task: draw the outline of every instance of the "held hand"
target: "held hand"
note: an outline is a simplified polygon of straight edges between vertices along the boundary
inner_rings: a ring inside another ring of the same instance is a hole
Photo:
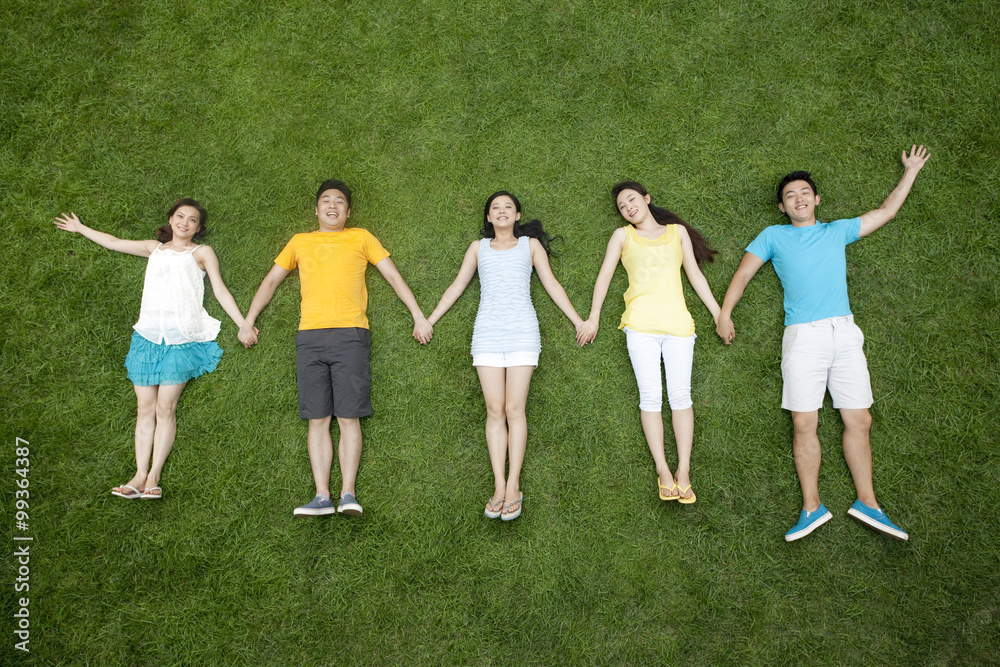
[[[913,144],[908,157],[906,150],[902,151],[901,161],[905,169],[919,172],[931,155],[925,149],[923,145],[918,146]]]
[[[720,317],[719,322],[718,320],[716,331],[725,344],[731,345],[735,337],[735,330],[731,319],[727,318],[724,319]]]
[[[578,345],[583,346],[591,342],[595,339],[598,328],[598,324],[589,320],[586,320],[576,327],[576,338]]]
[[[258,328],[254,327],[249,327],[245,324],[239,329],[238,338],[245,348],[250,348],[258,342],[259,332]]]
[[[420,343],[424,345],[428,344],[432,338],[433,334],[433,326],[425,319],[421,319],[420,321],[416,322],[413,331],[413,337]]]
[[[59,229],[73,233],[80,233],[82,224],[76,214],[71,212],[70,214],[61,214],[62,217],[57,217],[54,223]]]

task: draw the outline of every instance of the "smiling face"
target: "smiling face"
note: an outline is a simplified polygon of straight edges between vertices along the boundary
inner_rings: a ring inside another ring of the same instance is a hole
[[[815,194],[809,183],[804,180],[796,180],[789,183],[783,188],[779,210],[788,216],[794,226],[808,226],[815,223],[815,209],[820,201],[820,196]]]
[[[174,239],[182,241],[189,241],[201,229],[201,217],[197,208],[187,205],[182,205],[175,210],[168,220]]]
[[[617,208],[624,219],[633,225],[637,225],[650,216],[649,205],[651,198],[649,194],[643,195],[637,191],[632,189],[625,189],[620,192],[616,199]]]
[[[336,189],[330,189],[321,193],[317,200],[316,213],[321,231],[343,231],[350,214],[347,198],[344,193]]]
[[[521,215],[511,197],[506,195],[501,195],[491,201],[487,214],[487,222],[491,223],[495,229],[500,229],[513,227],[514,223],[520,219]]]

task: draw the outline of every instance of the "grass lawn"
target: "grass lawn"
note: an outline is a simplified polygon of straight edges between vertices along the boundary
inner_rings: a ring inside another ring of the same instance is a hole
[[[9,556],[2,567],[3,664],[174,665],[496,664],[987,665],[1000,661],[1000,465],[997,432],[1000,265],[1000,5],[991,1],[613,2],[608,0],[356,2],[7,0],[0,9],[0,216],[6,260],[0,266],[0,409],[3,444],[0,504],[9,521],[12,550],[30,544],[30,591],[16,589],[21,565]],[[355,188],[351,222],[377,235],[429,315],[478,232],[485,198],[507,188],[557,236],[552,268],[584,318],[607,241],[620,221],[608,192],[615,181],[631,177],[700,230],[721,253],[704,272],[720,302],[745,247],[765,226],[781,222],[772,189],[786,171],[811,169],[821,191],[820,219],[850,218],[878,206],[901,177],[900,152],[917,142],[933,153],[896,220],[847,250],[851,306],[864,333],[875,393],[872,439],[878,500],[912,539],[899,544],[846,517],[855,492],[839,449],[842,422],[828,402],[820,414],[821,496],[836,518],[809,538],[788,545],[781,539],[801,509],[788,414],[780,409],[781,288],[770,265],[757,274],[734,315],[738,340],[727,348],[689,285],[685,294],[699,332],[693,377],[696,423],[692,476],[698,504],[661,503],[637,413],[638,395],[618,321],[627,279],[620,268],[611,285],[595,344],[577,349],[571,325],[533,279],[544,350],[529,393],[524,516],[509,524],[482,518],[492,481],[483,435],[484,403],[468,351],[479,295],[478,280],[441,321],[428,348],[413,342],[409,315],[377,271],[369,271],[375,415],[364,420],[365,449],[358,482],[362,518],[293,519],[291,509],[312,497],[303,421],[297,417],[293,342],[298,319],[298,274],[287,279],[259,320],[260,344],[244,351],[232,323],[209,294],[206,308],[223,321],[221,366],[184,389],[161,502],[125,502],[108,491],[132,475],[135,396],[121,366],[139,309],[145,263],[54,229],[55,215],[74,210],[88,225],[123,238],[150,239],[175,199],[193,196],[208,207],[210,236],[227,284],[244,311],[277,253],[294,233],[316,228],[312,197],[320,180],[338,176]],[[15,648],[21,597],[29,598],[30,654]],[[16,490],[29,483],[28,530],[16,527]],[[17,437],[29,442],[29,467],[17,462]]]

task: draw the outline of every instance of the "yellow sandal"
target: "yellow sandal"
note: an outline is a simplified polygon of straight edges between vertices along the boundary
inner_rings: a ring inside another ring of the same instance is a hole
[[[679,494],[677,498],[679,503],[684,504],[694,504],[697,500],[697,496],[692,490],[690,498],[686,498],[682,495],[692,489],[690,484],[683,488],[678,487]]]
[[[670,492],[675,491],[679,492],[679,488],[675,482],[669,487],[659,483],[659,477],[657,481],[659,489],[659,500],[665,501],[678,500],[679,496],[678,494],[670,495],[665,495],[665,491]]]

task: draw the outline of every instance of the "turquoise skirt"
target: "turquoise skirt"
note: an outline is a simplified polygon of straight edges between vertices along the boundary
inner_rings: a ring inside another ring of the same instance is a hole
[[[128,378],[136,386],[174,385],[184,383],[192,379],[215,370],[223,355],[223,351],[215,341],[205,342],[195,342],[176,345],[156,344],[144,338],[137,332],[133,332],[130,348],[124,363]]]

